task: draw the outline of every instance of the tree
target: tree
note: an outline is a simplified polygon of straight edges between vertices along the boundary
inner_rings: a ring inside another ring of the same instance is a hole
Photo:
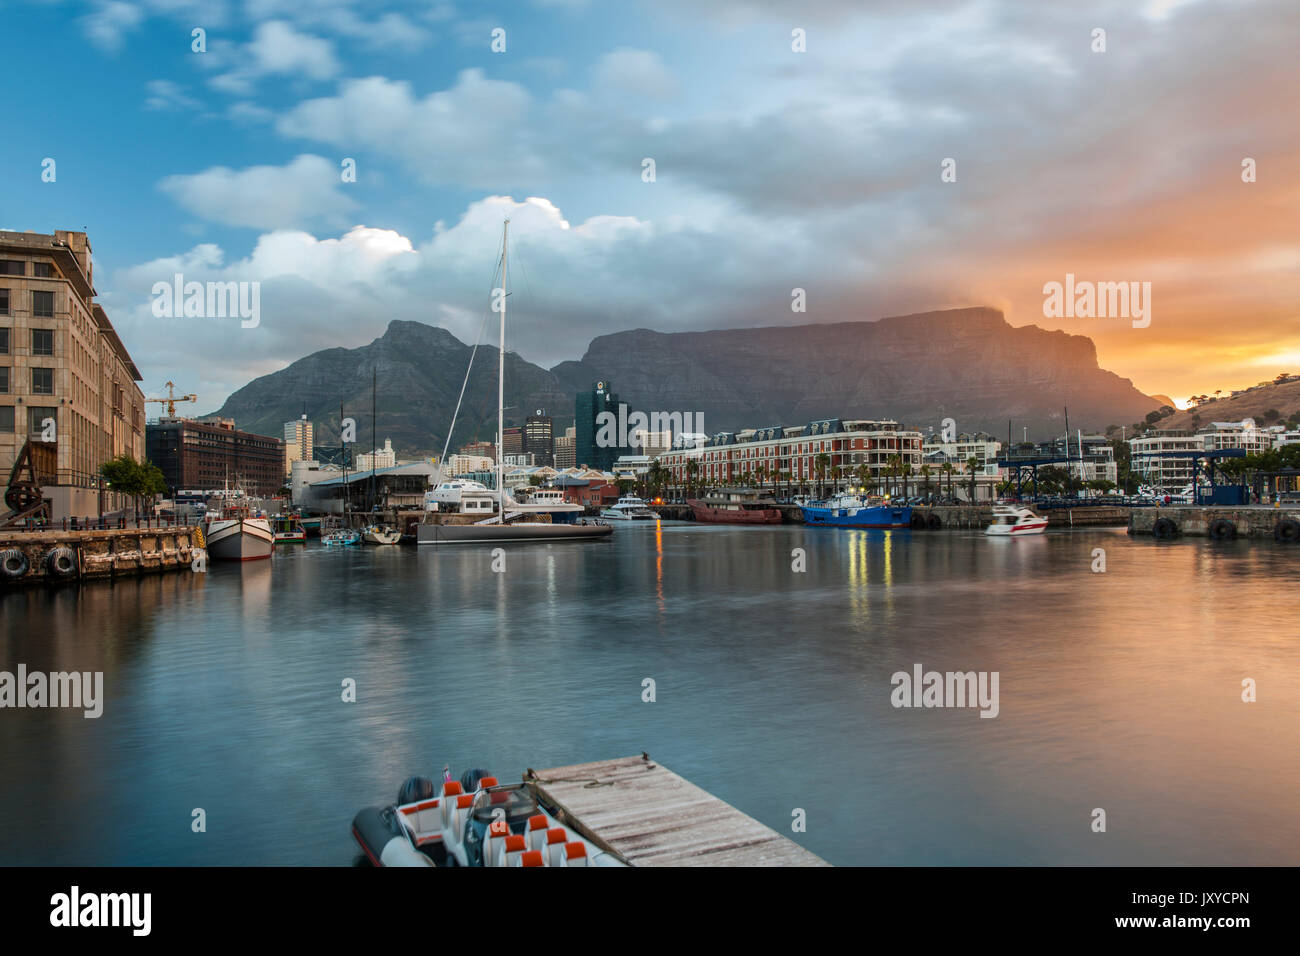
[[[825,479],[830,463],[830,457],[825,453],[820,453],[814,459],[814,472],[818,480],[818,488],[819,496],[824,496],[824,487]]]
[[[128,496],[132,499],[135,517],[138,522],[140,508],[140,498],[165,494],[167,490],[166,482],[160,470],[154,463],[148,461],[138,462],[130,455],[125,453],[103,463],[100,468],[100,474],[110,488],[114,491]]]
[[[980,462],[976,457],[972,456],[966,460],[966,470],[969,477],[969,500],[973,503],[975,499],[976,476],[980,466]]]
[[[699,461],[693,458],[688,461],[686,466],[687,484],[687,497],[693,497],[693,490],[700,471]]]
[[[927,464],[921,466],[920,473],[923,479],[923,493],[928,499],[930,487],[931,467]]]
[[[951,480],[954,469],[952,463],[945,461],[940,469],[944,477],[946,487],[945,494],[946,499],[951,501],[952,497],[951,484]]]

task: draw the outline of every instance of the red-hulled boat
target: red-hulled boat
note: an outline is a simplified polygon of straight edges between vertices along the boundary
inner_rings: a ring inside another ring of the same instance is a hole
[[[738,488],[721,490],[707,495],[701,499],[691,499],[687,502],[693,510],[696,521],[710,523],[777,524],[782,523],[782,513],[772,498],[762,496],[753,489]]]

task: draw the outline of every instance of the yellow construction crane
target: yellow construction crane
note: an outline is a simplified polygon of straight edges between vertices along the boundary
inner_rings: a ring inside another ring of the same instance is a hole
[[[166,398],[149,398],[145,399],[145,403],[158,403],[165,404],[167,408],[168,417],[175,417],[175,404],[178,402],[197,402],[197,395],[191,394],[178,396],[174,394],[174,384],[171,380],[165,383],[170,395]]]

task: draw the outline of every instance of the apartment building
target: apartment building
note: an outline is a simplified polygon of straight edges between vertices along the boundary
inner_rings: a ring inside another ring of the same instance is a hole
[[[103,308],[95,300],[91,246],[85,233],[59,230],[51,234],[0,231],[0,481],[5,481],[26,440],[54,446],[55,472],[41,477],[56,520],[72,516],[94,516],[124,508],[128,502],[103,487],[97,471],[104,462],[125,452],[140,460],[145,457],[145,411],[139,371]]]
[[[923,443],[921,432],[902,428],[897,422],[886,420],[856,420],[826,419],[799,426],[774,426],[719,433],[706,440],[700,447],[669,450],[658,457],[675,487],[684,487],[688,480],[709,485],[752,484],[762,483],[783,490],[811,489],[820,484],[854,485],[861,468],[875,481],[881,481],[897,460],[917,473],[922,463]],[[825,465],[824,479],[818,475],[819,460]]]

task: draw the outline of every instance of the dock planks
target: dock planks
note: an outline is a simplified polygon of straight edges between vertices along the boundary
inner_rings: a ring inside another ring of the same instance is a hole
[[[617,852],[634,866],[825,866],[830,864],[791,840],[655,762],[636,756],[536,771],[528,779],[575,824]]]

